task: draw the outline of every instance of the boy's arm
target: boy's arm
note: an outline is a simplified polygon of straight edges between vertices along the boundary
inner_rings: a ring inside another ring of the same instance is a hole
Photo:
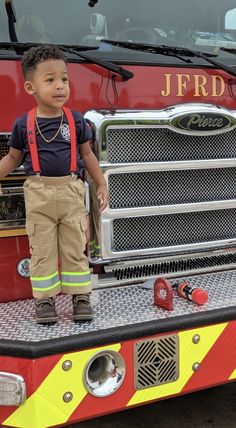
[[[108,203],[108,195],[107,186],[101,170],[97,159],[93,152],[92,152],[89,141],[85,143],[80,145],[80,153],[83,159],[84,164],[85,168],[86,169],[93,180],[96,186],[97,190],[97,196],[100,201],[100,211],[102,211],[107,207]]]
[[[23,158],[23,154],[22,151],[11,147],[8,154],[0,160],[0,180],[15,170],[20,163],[21,163]],[[2,193],[1,184],[0,186],[0,196]]]

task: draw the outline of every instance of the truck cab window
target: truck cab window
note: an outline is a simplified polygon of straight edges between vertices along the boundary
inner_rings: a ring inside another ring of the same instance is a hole
[[[109,39],[151,44],[161,44],[193,49],[205,52],[211,52],[223,58],[231,58],[229,54],[220,50],[221,47],[236,48],[236,12],[234,0],[203,0],[193,3],[188,0],[149,0],[145,2],[141,0],[119,0],[119,7],[117,7],[117,0],[100,0],[93,7],[89,7],[87,0],[40,0],[14,0],[16,15],[16,31],[19,42],[100,45],[100,41],[105,38]],[[111,60],[122,59],[125,49],[120,47],[103,45],[96,55],[101,56],[107,55]],[[0,1],[0,41],[9,41],[7,18],[4,2]],[[147,57],[146,53],[129,51],[130,58],[144,61]]]

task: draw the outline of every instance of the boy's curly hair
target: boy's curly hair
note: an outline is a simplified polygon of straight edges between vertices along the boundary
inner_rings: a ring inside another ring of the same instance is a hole
[[[58,48],[59,47],[49,45],[45,45],[43,46],[39,46],[30,48],[29,50],[24,53],[21,64],[24,77],[26,79],[28,78],[29,74],[35,71],[37,64],[49,60],[61,60],[67,63],[67,60],[65,56],[63,51]]]

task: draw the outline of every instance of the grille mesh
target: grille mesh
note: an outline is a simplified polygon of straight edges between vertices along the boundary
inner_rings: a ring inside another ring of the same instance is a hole
[[[114,209],[136,207],[184,203],[193,203],[205,201],[236,199],[236,176],[234,168],[223,169],[176,171],[146,172],[115,174],[110,174],[109,179],[110,208]]]
[[[182,213],[156,216],[152,216],[132,218],[127,218],[115,219],[113,222],[113,237],[114,235],[113,248],[114,251],[124,251],[140,249],[164,247],[190,244],[198,242],[199,243],[207,241],[215,241],[234,238],[236,237],[236,209],[229,209],[227,210],[221,210],[201,212]]]
[[[142,389],[175,381],[179,376],[178,338],[175,334],[151,340],[145,340],[135,343],[134,362],[134,369],[135,389]]]
[[[222,134],[205,136],[196,136],[180,134],[166,128],[126,128],[108,128],[106,133],[107,141],[107,149],[108,161],[111,163],[125,163],[165,161],[192,160],[209,159],[236,158],[236,129],[230,131]]]
[[[9,151],[9,147],[8,147],[7,143],[1,143],[0,141],[0,159],[1,159],[6,155],[7,155]]]

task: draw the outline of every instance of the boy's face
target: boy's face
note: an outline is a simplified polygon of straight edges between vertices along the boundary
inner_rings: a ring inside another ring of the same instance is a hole
[[[34,96],[38,104],[39,108],[51,109],[55,111],[59,111],[64,104],[65,104],[69,97],[70,92],[68,80],[67,66],[63,60],[48,60],[37,64],[36,69],[25,83],[25,89],[27,93]]]

